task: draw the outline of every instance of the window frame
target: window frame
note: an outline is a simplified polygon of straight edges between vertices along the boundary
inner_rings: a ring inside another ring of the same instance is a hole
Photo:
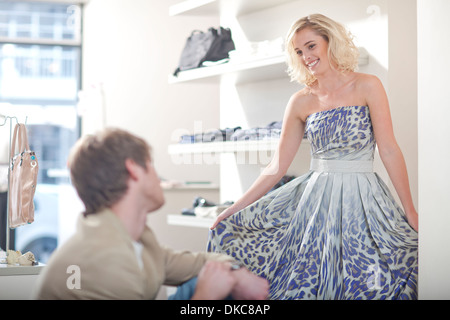
[[[88,3],[91,0],[20,0],[20,2],[29,3],[36,3],[59,4],[78,5],[80,10],[78,37],[77,39],[69,40],[56,40],[50,39],[28,38],[22,38],[16,37],[16,38],[0,36],[0,45],[6,44],[23,45],[54,46],[77,48],[79,49],[78,79],[77,86],[78,91],[80,91],[82,87],[82,60],[83,48],[82,44],[83,34],[83,15],[84,5]],[[71,105],[78,101],[58,100],[53,99],[47,100],[43,99],[39,100],[32,98],[26,98],[22,99],[18,98],[12,98],[4,99],[0,96],[0,103],[10,102],[14,104],[32,104],[37,101],[40,105]],[[78,132],[81,133],[81,127]]]

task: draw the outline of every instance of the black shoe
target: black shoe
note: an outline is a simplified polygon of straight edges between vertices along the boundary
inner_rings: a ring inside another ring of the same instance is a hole
[[[198,207],[211,207],[216,206],[216,204],[210,201],[209,201],[202,197],[196,197],[193,202],[193,208]]]

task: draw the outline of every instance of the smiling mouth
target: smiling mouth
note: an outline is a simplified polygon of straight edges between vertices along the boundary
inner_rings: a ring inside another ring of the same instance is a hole
[[[318,59],[314,61],[308,64],[307,63],[308,68],[312,68],[313,67],[318,63],[320,59]]]

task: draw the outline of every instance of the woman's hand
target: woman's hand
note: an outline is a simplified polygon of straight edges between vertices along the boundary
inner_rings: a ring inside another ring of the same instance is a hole
[[[406,214],[407,220],[411,227],[417,232],[418,232],[418,215],[416,211],[417,210],[412,210],[414,211],[408,212]]]
[[[219,215],[218,215],[215,221],[211,227],[210,226],[210,230],[211,230],[215,229],[218,224],[223,220],[235,213],[231,208],[232,207],[230,207],[226,209]]]

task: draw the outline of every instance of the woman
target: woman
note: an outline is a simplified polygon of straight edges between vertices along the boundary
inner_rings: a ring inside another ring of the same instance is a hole
[[[394,137],[387,96],[379,79],[372,75],[357,73],[358,52],[350,35],[342,25],[322,15],[316,14],[301,19],[294,23],[287,35],[286,44],[290,77],[306,86],[291,97],[285,113],[279,146],[272,161],[245,194],[219,216],[211,228],[208,250],[224,252],[239,260],[254,272],[267,278],[271,282],[270,295],[271,299],[417,299],[417,267],[418,216],[411,197],[405,161]],[[310,141],[312,154],[311,169],[308,173],[267,194],[286,172],[296,153],[304,135]],[[375,144],[400,199],[403,210],[395,201],[385,184],[373,170]]]

